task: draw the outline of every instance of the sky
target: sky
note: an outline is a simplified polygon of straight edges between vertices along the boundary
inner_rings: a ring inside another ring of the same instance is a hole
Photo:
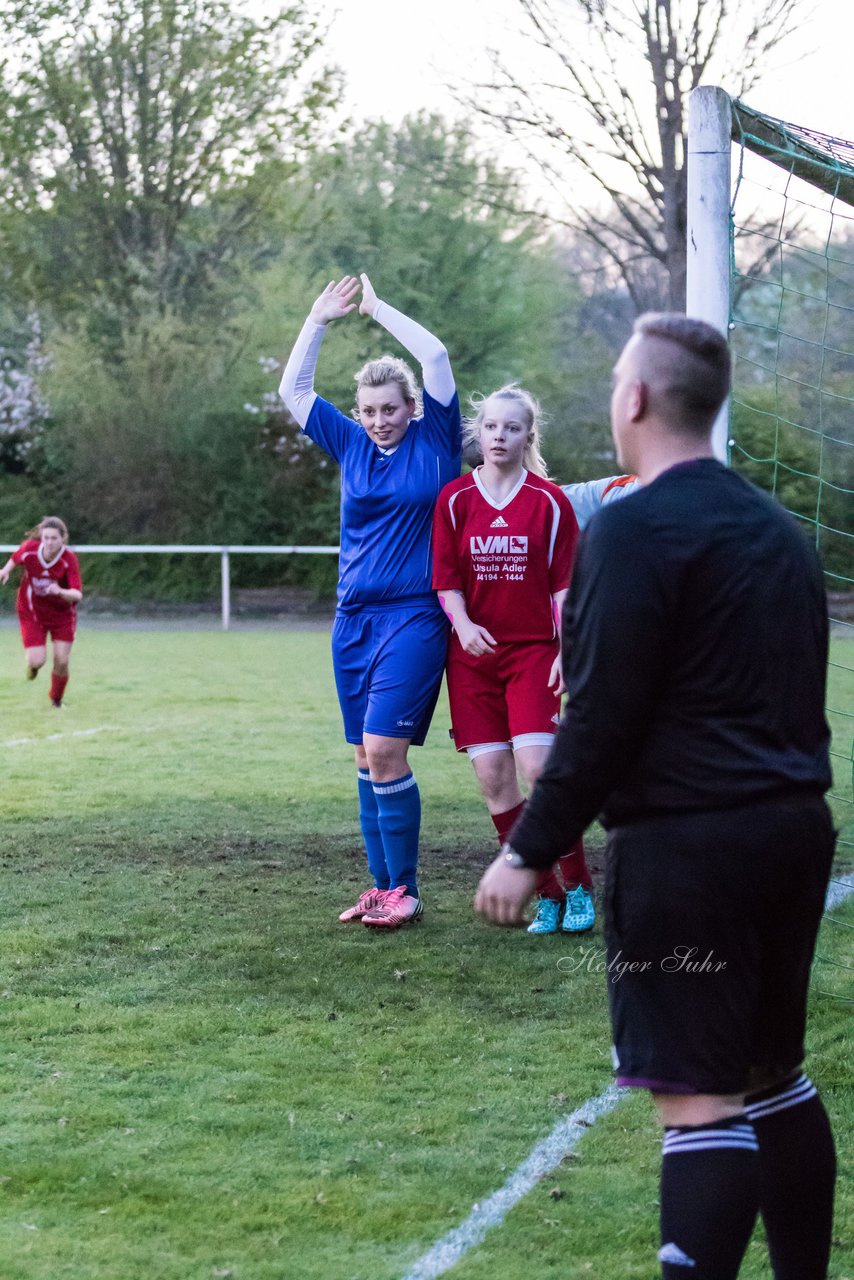
[[[519,34],[519,0],[336,0],[327,0],[326,14],[333,14],[326,53],[343,67],[347,75],[346,108],[357,119],[382,117],[396,123],[407,113],[427,108],[453,115],[455,108],[445,84],[473,79],[487,66],[483,49],[491,43],[513,59],[517,69],[524,70],[528,56]],[[814,0],[812,16],[804,22],[766,81],[747,98],[750,105],[763,112],[828,133],[854,139],[854,97],[851,90],[851,50],[854,43],[854,7],[846,0]]]

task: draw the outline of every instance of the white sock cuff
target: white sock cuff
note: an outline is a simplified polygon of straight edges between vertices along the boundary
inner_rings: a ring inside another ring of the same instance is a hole
[[[373,782],[373,790],[376,795],[388,795],[402,792],[417,786],[416,780],[414,774],[410,773],[402,778],[383,783]]]
[[[751,1121],[764,1118],[777,1112],[791,1108],[817,1096],[817,1091],[811,1080],[802,1073],[797,1079],[783,1084],[773,1093],[745,1106],[745,1115]]]
[[[707,1150],[724,1149],[739,1149],[758,1151],[758,1141],[752,1125],[739,1117],[735,1123],[722,1126],[694,1126],[683,1128],[665,1128],[662,1146],[662,1154],[666,1156]]]

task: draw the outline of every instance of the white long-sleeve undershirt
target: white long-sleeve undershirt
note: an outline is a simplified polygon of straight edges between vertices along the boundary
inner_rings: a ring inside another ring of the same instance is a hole
[[[449,404],[455,392],[455,385],[448,355],[444,345],[428,330],[385,302],[378,301],[373,318],[404,346],[421,365],[423,386],[430,396],[443,406]],[[305,322],[288,358],[279,387],[279,393],[286,406],[301,427],[305,427],[317,394],[314,388],[314,376],[320,349],[327,326],[317,324],[309,318]]]
[[[305,322],[291,351],[279,385],[279,393],[287,408],[301,428],[305,428],[317,394],[314,388],[314,374],[320,349],[327,326],[315,324],[309,317]]]
[[[443,406],[449,405],[455,392],[455,384],[446,348],[431,332],[384,301],[378,301],[373,319],[384,327],[421,365],[423,386],[430,396]]]

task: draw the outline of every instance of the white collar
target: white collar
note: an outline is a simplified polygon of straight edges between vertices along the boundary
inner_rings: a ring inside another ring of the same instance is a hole
[[[496,501],[488,492],[481,478],[481,467],[477,467],[473,473],[474,481],[481,495],[488,504],[496,510],[502,510],[513,501],[525,483],[528,477],[528,471],[523,468],[522,474],[511,492],[502,501]]]
[[[48,561],[44,558],[43,551],[43,547],[41,543],[39,543],[37,551],[38,558],[43,567],[48,569],[57,564],[61,558],[65,548],[61,546],[60,550],[52,560]]]

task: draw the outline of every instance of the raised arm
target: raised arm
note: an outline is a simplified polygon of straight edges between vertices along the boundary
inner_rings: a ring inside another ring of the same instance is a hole
[[[347,276],[337,283],[331,281],[314,303],[288,358],[279,387],[279,393],[286,406],[301,427],[305,427],[316,396],[314,388],[314,373],[319,352],[328,324],[336,319],[342,318],[354,310],[357,305],[354,300],[360,286],[355,277]]]
[[[447,351],[443,344],[428,330],[384,301],[378,299],[367,275],[360,276],[362,288],[362,298],[359,309],[361,314],[371,317],[380,324],[399,342],[404,346],[421,365],[424,388],[433,399],[443,406],[450,404],[456,388]]]

